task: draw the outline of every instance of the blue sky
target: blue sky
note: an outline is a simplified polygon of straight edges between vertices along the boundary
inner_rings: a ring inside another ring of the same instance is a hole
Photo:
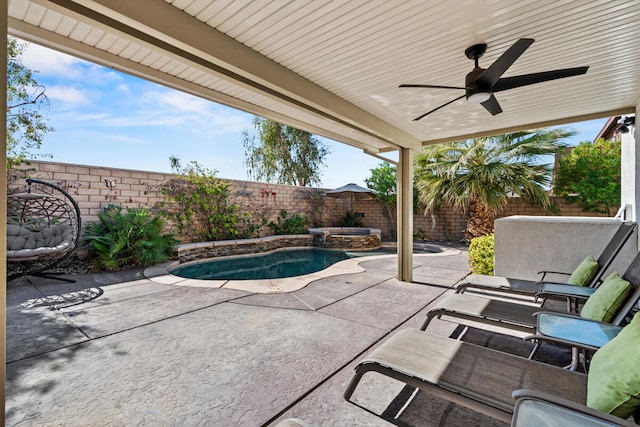
[[[36,79],[46,87],[46,93],[50,99],[49,123],[56,131],[47,135],[40,152],[53,155],[52,161],[162,172],[170,172],[169,158],[172,154],[185,162],[195,160],[206,167],[217,170],[220,178],[247,180],[248,176],[243,163],[245,153],[240,139],[244,129],[252,130],[250,114],[192,96],[30,43],[22,59],[25,64],[38,71]],[[322,138],[330,147],[331,153],[322,172],[322,188],[335,188],[351,182],[364,186],[364,181],[380,161],[348,145]],[[574,144],[586,140],[592,140],[607,120],[600,119],[568,125],[578,134],[569,141]]]

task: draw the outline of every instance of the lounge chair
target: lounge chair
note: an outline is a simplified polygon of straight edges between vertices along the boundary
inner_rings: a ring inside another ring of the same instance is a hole
[[[635,359],[640,352],[640,315],[636,315],[630,325],[613,340],[595,353],[589,375],[568,370],[468,343],[432,335],[416,329],[407,329],[399,331],[373,351],[356,366],[354,375],[344,394],[345,400],[350,400],[363,375],[369,371],[377,372],[494,418],[508,422],[514,409],[512,394],[515,390],[526,389],[552,394],[582,405],[626,419],[633,414],[637,415],[640,402],[640,368]]]
[[[627,427],[638,426],[636,424],[571,401],[547,393],[543,393],[533,390],[516,390],[512,395],[516,402],[510,427],[553,427],[557,426],[570,427]]]
[[[535,281],[495,276],[474,274],[465,279],[465,281],[456,286],[456,293],[463,293],[468,289],[479,289],[491,291],[506,292],[530,296],[533,296],[542,289],[545,278],[547,274],[559,274],[569,276],[573,273],[568,273],[553,271],[542,271],[538,273],[543,275],[540,281]],[[636,224],[631,222],[622,222],[605,247],[600,255],[596,260],[597,266],[590,279],[587,274],[587,282],[581,284],[590,287],[596,287],[601,281],[604,274],[635,229]],[[586,263],[583,261],[573,274],[578,277],[581,268],[586,268]]]
[[[448,296],[427,312],[426,318],[420,329],[425,330],[433,319],[445,315],[451,317],[487,324],[524,332],[531,332],[536,327],[536,320],[534,314],[541,311],[539,307],[498,300],[473,295],[456,293]],[[630,289],[622,306],[618,305],[617,313],[605,321],[619,326],[633,310],[640,298],[640,253],[638,253],[621,278],[630,283]],[[606,285],[602,285],[589,299],[596,297],[592,302],[605,304],[605,309],[611,309],[606,305],[609,289],[603,289]],[[604,320],[599,318],[590,317],[595,320]]]

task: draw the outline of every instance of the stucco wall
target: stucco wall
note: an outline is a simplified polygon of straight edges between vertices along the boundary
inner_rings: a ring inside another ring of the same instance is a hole
[[[618,220],[606,218],[546,217],[515,216],[495,220],[495,275],[532,280],[537,280],[541,277],[536,272],[543,270],[550,270],[571,273],[586,256],[591,255],[597,258],[615,232],[619,224]],[[638,251],[637,235],[631,237],[606,274],[617,270],[621,275]],[[566,276],[556,276],[555,280],[566,279]]]

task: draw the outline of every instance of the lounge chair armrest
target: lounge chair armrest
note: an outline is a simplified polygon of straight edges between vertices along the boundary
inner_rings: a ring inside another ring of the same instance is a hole
[[[546,275],[551,274],[556,274],[560,275],[571,276],[572,273],[561,272],[549,270],[540,270],[542,271],[538,271],[537,274],[542,274],[542,276],[540,280],[540,282],[544,281]]]
[[[580,319],[584,319],[578,314],[571,313],[567,313],[552,311],[548,311],[543,310],[532,313],[532,316],[536,317],[542,314],[548,314],[560,317],[562,317]],[[598,323],[596,320],[590,322]],[[603,322],[598,322],[601,323]]]
[[[562,345],[569,347],[575,347],[581,349],[593,351],[597,351],[600,347],[590,345],[576,341],[567,340],[538,334],[532,334],[534,335],[529,335],[522,338],[526,341],[536,340],[549,342]]]
[[[543,282],[543,288],[535,294],[537,298],[553,297],[558,298],[571,298],[582,301],[587,300],[595,290],[595,288],[586,287],[550,282]],[[555,287],[555,289],[546,289],[545,285],[550,285],[550,287]],[[564,289],[557,289],[562,288]]]
[[[544,425],[543,420],[552,421],[552,425],[579,425],[585,427],[613,426],[630,427],[637,425],[629,421],[601,412],[578,403],[545,393],[532,390],[523,389],[514,391],[512,395],[516,400],[511,427],[531,427]],[[574,422],[569,424],[570,420]]]

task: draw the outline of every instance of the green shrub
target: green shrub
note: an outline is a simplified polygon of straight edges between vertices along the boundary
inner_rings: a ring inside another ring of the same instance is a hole
[[[97,269],[116,270],[137,265],[148,266],[164,262],[172,256],[174,245],[178,242],[173,234],[163,234],[164,223],[160,215],[153,215],[146,208],[128,209],[125,214],[120,207],[110,206],[98,215],[100,221],[88,223],[85,228],[85,243],[88,247],[90,256],[95,258],[94,265]]]
[[[306,231],[306,227],[307,219],[299,214],[295,214],[289,217],[287,210],[281,210],[275,222],[271,221],[268,226],[273,230],[274,234],[279,235],[300,234],[304,234]]]
[[[169,202],[159,206],[161,211],[175,226],[179,235],[186,237],[193,242],[211,241],[252,237],[260,228],[262,224],[254,224],[248,213],[243,213],[238,205],[232,202],[230,183],[216,177],[216,171],[205,168],[195,162],[190,162],[186,167],[174,166],[179,175],[165,183],[161,189],[162,193],[167,196]]]
[[[477,274],[493,275],[494,269],[494,234],[490,234],[488,235],[482,236],[471,239],[468,253],[469,259],[469,263],[472,273]]]
[[[416,229],[413,234],[414,240],[428,240],[428,236],[425,230],[421,228]]]
[[[361,215],[353,211],[347,211],[345,215],[341,219],[339,223],[340,227],[362,227],[363,225],[362,219]]]

